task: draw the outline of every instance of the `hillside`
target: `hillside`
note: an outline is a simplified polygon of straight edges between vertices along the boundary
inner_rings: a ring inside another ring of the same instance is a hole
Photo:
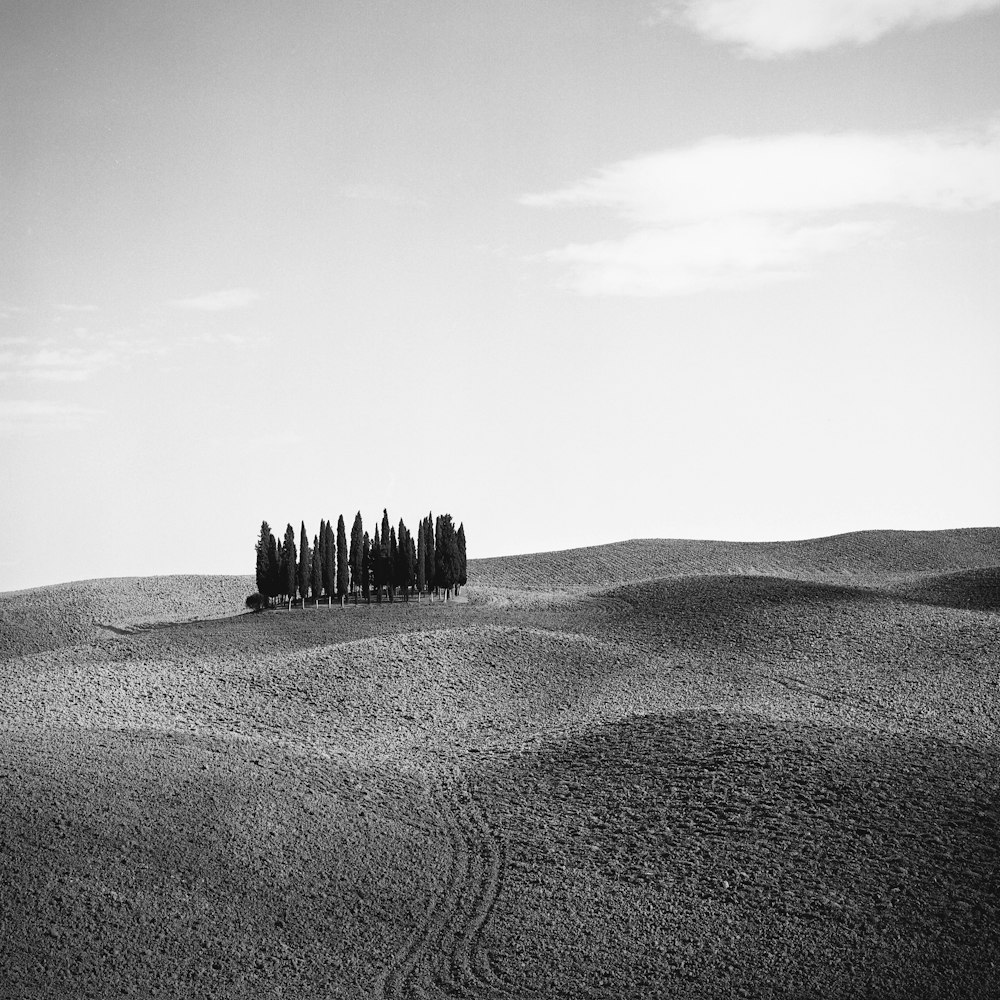
[[[62,998],[89,996],[351,998],[510,998],[981,997],[1000,995],[1000,615],[996,600],[1000,529],[946,532],[872,532],[772,545],[652,540],[470,563],[469,601],[241,613],[252,577],[175,577],[95,581],[0,595],[0,796],[0,996]]]
[[[470,560],[470,576],[477,586],[529,590],[601,588],[621,583],[671,576],[756,574],[821,579],[832,578],[867,583],[916,574],[1000,566],[1000,529],[990,527],[941,531],[864,531],[799,541],[761,543],[655,539],[641,539],[570,550]]]

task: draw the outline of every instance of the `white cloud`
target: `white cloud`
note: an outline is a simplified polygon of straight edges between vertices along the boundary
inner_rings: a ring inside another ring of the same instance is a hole
[[[390,186],[365,182],[342,184],[338,189],[341,196],[350,200],[373,201],[393,205],[422,207],[426,206],[426,201],[414,197],[402,189]]]
[[[98,306],[91,304],[60,303],[55,305],[54,309],[60,312],[67,313],[93,313],[98,311]]]
[[[33,342],[25,338],[8,338],[7,345],[16,349],[0,353],[0,365],[8,376],[44,381],[75,382],[85,381],[97,372],[110,367],[119,361],[118,353],[106,347],[85,348],[60,344],[55,338],[46,338],[34,342],[30,350],[23,350]]]
[[[623,238],[571,245],[542,255],[547,260],[570,268],[569,285],[583,292],[648,295],[689,293],[713,287],[740,287],[792,277],[803,272],[811,261],[887,231],[886,209],[971,210],[1000,205],[1000,133],[995,129],[973,135],[920,134],[885,136],[860,133],[795,135],[741,139],[717,137],[686,148],[669,150],[620,162],[566,188],[520,198],[527,207],[604,209],[630,224],[634,230]]]
[[[759,58],[821,50],[844,43],[867,44],[896,29],[924,27],[936,23],[956,20],[967,15],[1000,7],[1000,0],[677,0],[665,8],[665,16],[684,22],[710,40],[739,46],[745,54]]]
[[[585,295],[625,295],[645,297],[690,294],[713,289],[739,289],[797,278],[817,256],[849,248],[881,228],[867,222],[839,223],[823,226],[785,226],[760,217],[728,220],[717,220],[665,229],[640,230],[620,239],[587,244],[574,244],[542,255],[549,261],[570,267],[568,286]]]
[[[939,209],[978,208],[1000,203],[1000,131],[977,136],[922,134],[889,136],[860,133],[825,134],[809,133],[753,138],[716,137],[687,148],[669,150],[620,162],[570,187],[545,194],[523,196],[522,204],[539,207],[592,206],[610,209],[639,222],[687,222],[750,213],[823,212],[886,204]]]
[[[83,427],[102,412],[94,409],[70,402],[34,399],[0,400],[0,432],[15,432],[45,430],[74,430]]]
[[[235,288],[208,293],[194,297],[176,300],[170,302],[174,307],[187,310],[209,312],[220,312],[246,308],[260,300],[261,296],[256,290],[248,288]]]

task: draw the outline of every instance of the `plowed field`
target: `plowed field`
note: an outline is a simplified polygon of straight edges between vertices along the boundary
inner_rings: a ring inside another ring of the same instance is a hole
[[[471,562],[467,604],[418,602],[243,613],[252,577],[178,577],[91,581],[0,596],[0,997],[469,998],[998,997],[1000,990],[1000,529],[950,532],[875,532],[772,545],[657,540]]]

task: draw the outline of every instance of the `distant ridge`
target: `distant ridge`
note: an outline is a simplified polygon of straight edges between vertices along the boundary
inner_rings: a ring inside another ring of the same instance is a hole
[[[1000,527],[930,531],[869,530],[797,541],[752,542],[670,539],[638,539],[574,549],[469,560],[469,593],[551,592],[584,593],[645,581],[688,576],[770,576],[850,586],[886,587],[909,599],[951,607],[996,608],[996,573],[1000,563]],[[42,652],[90,640],[111,630],[158,622],[220,617],[243,613],[245,597],[256,588],[253,575],[178,575],[92,579],[0,594],[0,658]]]
[[[576,549],[469,560],[469,585],[530,590],[565,589],[586,589],[669,576],[747,574],[788,576],[836,582],[885,583],[923,573],[970,570],[1000,565],[1000,527],[985,527],[928,531],[868,530],[796,541],[761,542],[661,539],[638,539]]]

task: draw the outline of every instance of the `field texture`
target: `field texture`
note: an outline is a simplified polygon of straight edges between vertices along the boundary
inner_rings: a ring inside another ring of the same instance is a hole
[[[0,997],[567,998],[997,997],[1000,984],[1000,528],[941,532],[867,532],[794,543],[763,544],[652,540],[470,563],[468,604],[418,603],[243,613],[251,577],[172,577],[93,581],[0,595]]]

